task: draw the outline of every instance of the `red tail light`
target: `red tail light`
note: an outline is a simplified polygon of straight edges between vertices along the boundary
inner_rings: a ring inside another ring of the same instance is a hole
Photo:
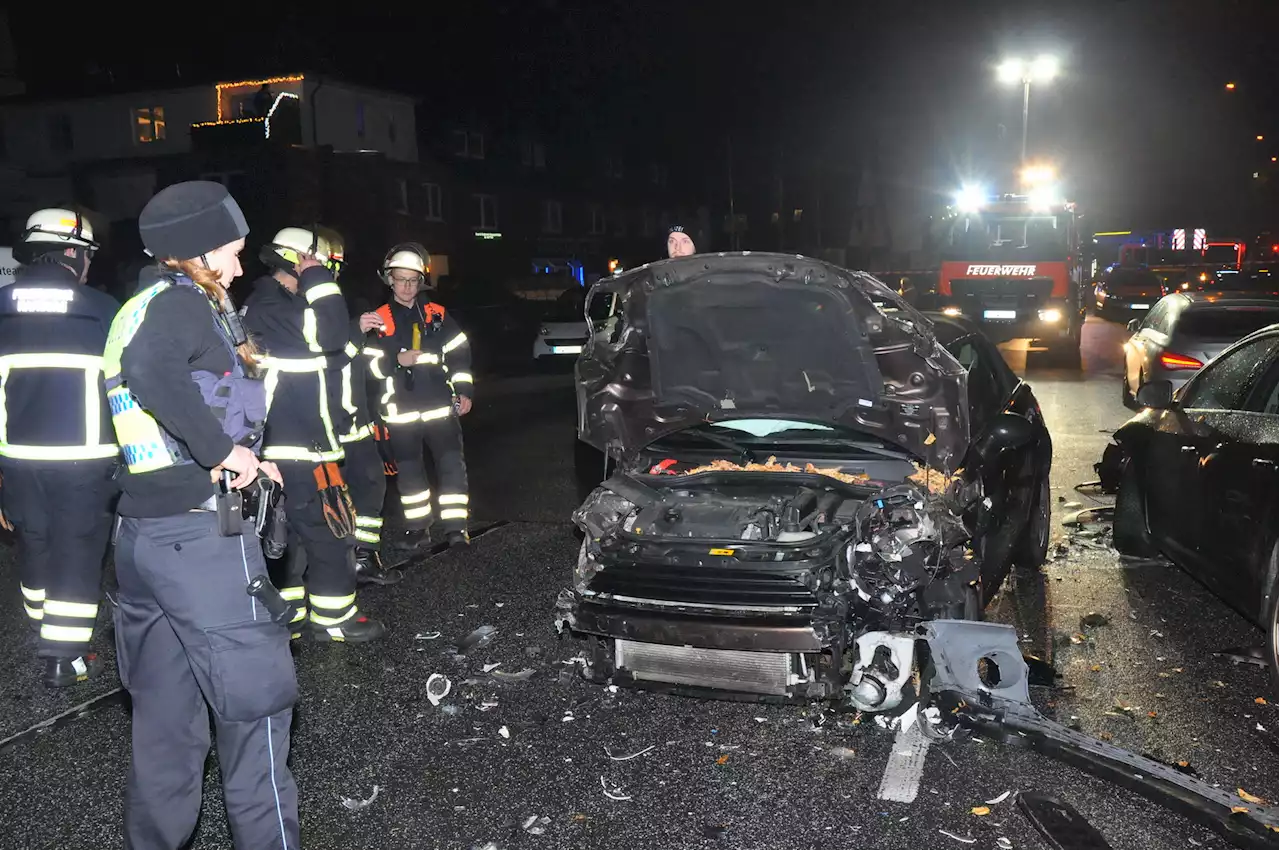
[[[1160,359],[1160,363],[1164,368],[1174,370],[1196,370],[1204,366],[1198,359],[1181,354],[1171,353],[1162,353]]]

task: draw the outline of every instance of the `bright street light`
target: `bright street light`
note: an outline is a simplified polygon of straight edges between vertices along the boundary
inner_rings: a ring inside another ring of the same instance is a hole
[[[1036,57],[1031,63],[1018,58],[1010,58],[1001,63],[997,68],[997,75],[1000,81],[1011,84],[1021,82],[1023,86],[1023,116],[1021,161],[1025,163],[1026,155],[1030,88],[1032,82],[1047,83],[1057,76],[1059,69],[1059,63],[1056,57],[1047,54]]]
[[[1056,177],[1055,170],[1051,165],[1028,165],[1022,171],[1021,175],[1023,183],[1026,187],[1031,187],[1050,182]]]
[[[955,195],[955,205],[957,210],[963,213],[972,213],[980,210],[985,200],[985,194],[980,188],[970,185],[964,185]]]

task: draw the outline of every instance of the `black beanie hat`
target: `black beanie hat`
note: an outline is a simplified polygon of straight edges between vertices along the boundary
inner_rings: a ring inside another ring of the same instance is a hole
[[[190,181],[172,185],[159,192],[146,204],[139,217],[139,231],[143,244],[151,255],[159,259],[173,258],[180,260],[193,259],[246,236],[249,231],[243,212],[221,183],[209,181]]]

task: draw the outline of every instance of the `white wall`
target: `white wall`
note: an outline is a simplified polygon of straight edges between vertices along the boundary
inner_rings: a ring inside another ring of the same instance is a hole
[[[99,160],[183,153],[190,150],[190,124],[212,120],[216,117],[216,97],[211,87],[205,87],[116,95],[98,99],[83,99],[36,103],[0,103],[0,121],[9,162],[30,171],[55,171],[74,163]],[[136,141],[134,109],[164,107],[165,139],[146,143]],[[71,149],[65,152],[54,149],[51,143],[51,121],[60,114],[68,117],[71,129]]]
[[[333,146],[336,151],[375,150],[384,153],[392,161],[416,162],[418,158],[414,102],[410,98],[325,80],[307,80],[303,97],[303,137],[307,142]],[[318,139],[312,136],[312,109],[316,110],[315,133]],[[363,106],[363,134],[360,133],[360,114]]]

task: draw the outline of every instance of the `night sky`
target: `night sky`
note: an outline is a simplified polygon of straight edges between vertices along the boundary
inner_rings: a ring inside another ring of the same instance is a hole
[[[46,14],[32,7],[10,13],[21,73],[31,88],[84,89],[86,76],[120,85],[193,83],[318,68],[367,84],[390,87],[425,98],[433,115],[476,116],[558,132],[618,138],[623,146],[717,165],[730,137],[740,169],[766,172],[778,168],[864,169],[944,197],[964,179],[1001,189],[1017,158],[1021,129],[1021,89],[997,83],[993,68],[1004,56],[1051,52],[1060,56],[1064,74],[1051,85],[1032,89],[1029,155],[1054,162],[1096,228],[1189,226],[1275,228],[1276,198],[1278,18],[1275,0],[1103,0],[926,2],[646,3],[475,0],[453,8],[431,3],[410,16],[371,11],[368,3],[342,15],[294,10],[273,14],[221,4],[210,26],[168,29],[156,15],[131,17],[108,4],[76,15],[76,26],[50,31]]]

